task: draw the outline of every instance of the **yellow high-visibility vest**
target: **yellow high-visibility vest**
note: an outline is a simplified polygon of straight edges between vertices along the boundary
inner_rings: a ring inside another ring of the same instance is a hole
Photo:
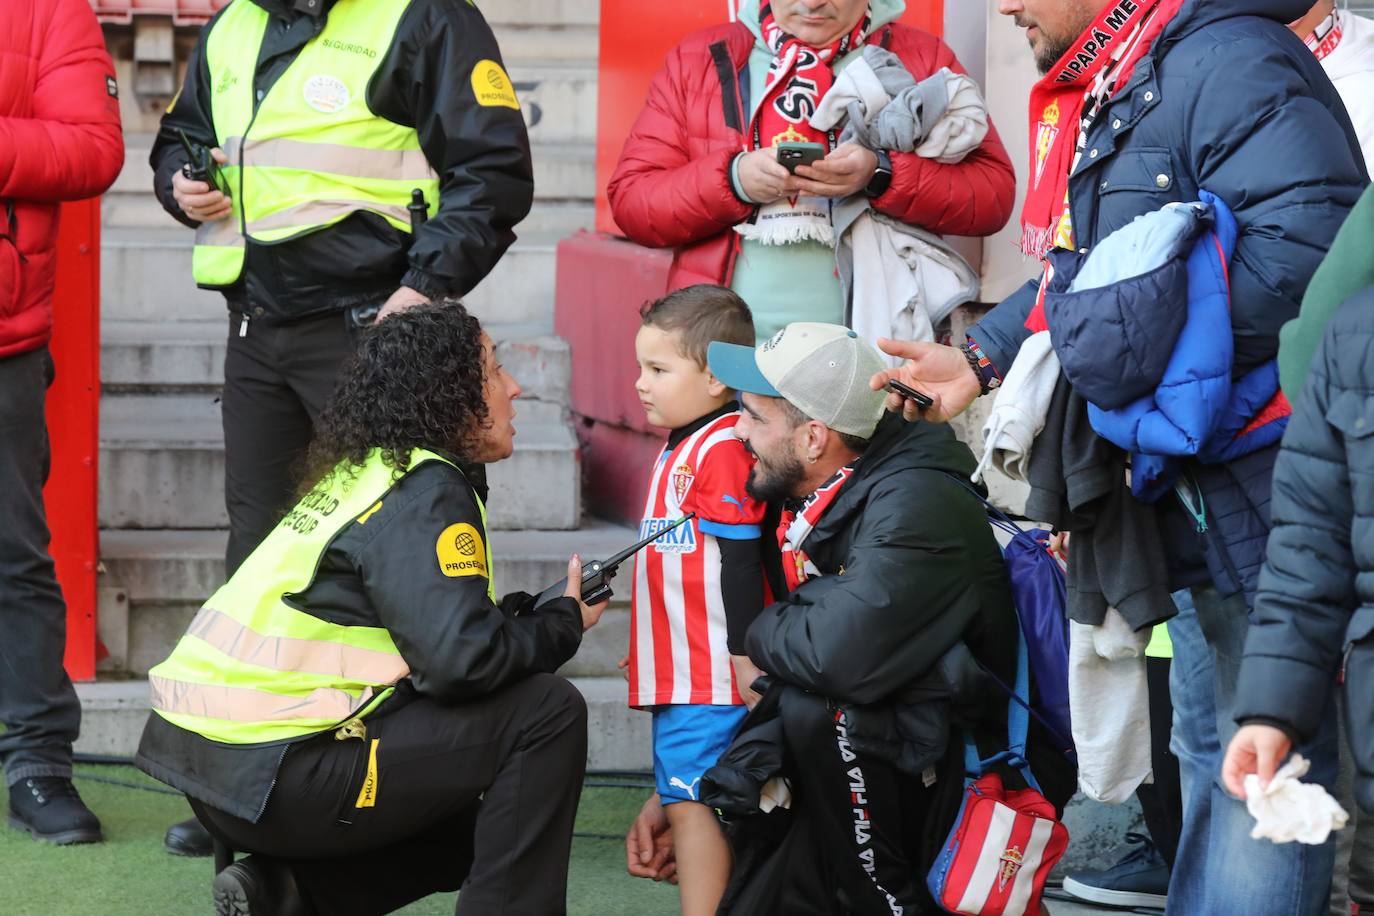
[[[246,239],[270,245],[327,228],[359,210],[376,213],[401,232],[412,232],[408,207],[413,189],[423,190],[430,216],[438,209],[439,179],[423,153],[416,128],[397,124],[370,111],[366,99],[368,83],[386,56],[409,0],[338,0],[329,12],[323,31],[306,44],[265,95],[255,103],[254,74],[270,15],[250,0],[233,0],[213,25],[204,47],[213,93],[211,107],[218,142],[230,160],[222,170],[230,190],[232,215],[198,227],[193,257],[193,274],[199,285],[225,288],[238,280],[243,270]]]
[[[246,744],[295,739],[330,729],[372,711],[410,671],[385,627],[332,624],[301,609],[295,598],[312,584],[327,547],[349,524],[364,524],[398,481],[375,449],[351,476],[344,465],[297,504],[225,584],[203,606],[169,657],[149,672],[152,710],[173,724],[221,743]],[[496,601],[484,506],[478,497],[488,594]],[[407,473],[430,461],[452,462],[432,452],[415,449]]]

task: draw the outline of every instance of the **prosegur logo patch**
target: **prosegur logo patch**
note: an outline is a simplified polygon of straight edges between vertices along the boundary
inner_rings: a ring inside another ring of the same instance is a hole
[[[436,555],[441,572],[447,577],[457,577],[474,576],[489,577],[486,553],[481,534],[473,525],[466,523],[457,523],[446,528],[436,541]]]
[[[471,85],[478,104],[487,107],[507,107],[519,111],[520,105],[511,81],[500,64],[493,60],[483,59],[476,64],[471,75]]]

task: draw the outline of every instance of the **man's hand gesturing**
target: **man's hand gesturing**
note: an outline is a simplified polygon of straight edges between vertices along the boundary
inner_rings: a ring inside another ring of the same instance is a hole
[[[937,422],[947,421],[965,410],[980,394],[981,386],[962,351],[957,348],[929,342],[915,341],[895,341],[883,338],[877,343],[884,353],[908,360],[902,366],[873,375],[870,384],[874,390],[881,390],[894,379],[931,397],[933,405],[920,411],[915,403],[895,393],[888,395],[887,407],[890,411],[901,412],[908,421],[918,417]]]

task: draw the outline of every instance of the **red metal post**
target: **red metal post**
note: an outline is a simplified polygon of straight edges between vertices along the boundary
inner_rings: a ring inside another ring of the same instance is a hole
[[[96,657],[96,577],[98,557],[97,486],[100,324],[99,319],[100,201],[93,199],[63,205],[58,238],[57,281],[53,302],[54,326],[50,348],[56,368],[55,382],[48,392],[46,413],[51,447],[51,471],[44,495],[52,537],[51,550],[68,608],[65,665],[73,680],[94,680]]]

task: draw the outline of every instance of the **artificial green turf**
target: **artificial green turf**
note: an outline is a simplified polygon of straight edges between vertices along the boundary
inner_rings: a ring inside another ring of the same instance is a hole
[[[190,816],[183,798],[95,781],[105,778],[152,788],[161,785],[130,767],[78,765],[76,784],[86,801],[102,820],[106,841],[98,845],[59,847],[36,843],[25,834],[7,827],[0,828],[0,914],[7,916],[172,916],[210,913],[211,862],[206,859],[187,859],[168,855],[162,848],[162,835],[170,824]],[[578,837],[574,839],[568,892],[569,916],[668,916],[677,912],[676,888],[629,877],[624,870],[623,844],[617,840]],[[638,785],[643,780],[591,777],[584,789],[576,829],[579,833],[621,836],[650,789],[596,787],[596,783],[627,782]],[[436,916],[453,913],[455,894],[424,899],[400,911],[408,916]],[[0,804],[8,801],[0,786]]]

